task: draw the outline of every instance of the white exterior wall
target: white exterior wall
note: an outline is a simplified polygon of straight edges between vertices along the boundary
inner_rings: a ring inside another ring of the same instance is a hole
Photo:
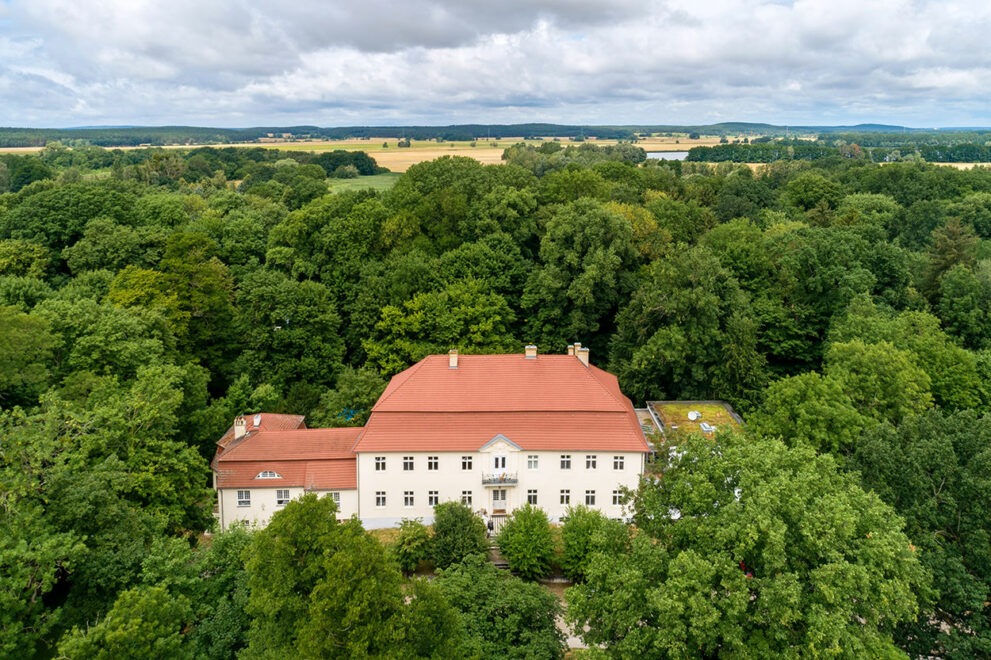
[[[272,487],[252,487],[250,488],[227,488],[218,490],[219,510],[221,529],[225,530],[235,522],[242,521],[259,528],[265,527],[275,513],[285,507],[277,503],[277,490],[286,490],[286,488]],[[337,519],[346,519],[358,513],[358,495],[355,489],[345,490],[325,490],[315,491],[320,498],[336,491],[340,496],[340,504]],[[250,506],[238,506],[238,491],[250,491]],[[303,487],[289,487],[290,500],[297,499],[307,492]]]
[[[493,490],[506,490],[505,511],[507,515],[527,502],[528,491],[536,490],[537,503],[554,522],[558,521],[569,506],[560,502],[561,490],[570,490],[570,505],[585,505],[586,490],[596,491],[594,508],[611,518],[624,518],[629,514],[622,505],[612,505],[613,491],[624,487],[636,489],[644,466],[644,454],[637,452],[571,452],[571,470],[560,469],[560,456],[569,452],[545,452],[521,451],[509,442],[496,440],[477,452],[402,452],[362,453],[358,455],[358,471],[359,515],[365,527],[370,529],[396,526],[403,518],[420,518],[429,525],[433,519],[433,510],[428,498],[430,491],[437,491],[439,502],[461,501],[462,491],[472,491],[472,509],[493,514]],[[516,484],[483,484],[483,475],[497,475],[501,472],[517,476]],[[472,456],[472,470],[462,470],[462,456]],[[413,456],[413,470],[403,470],[404,456]],[[427,470],[429,456],[437,456],[438,470]],[[385,470],[375,470],[375,457],[385,457]],[[586,469],[587,455],[596,456],[596,469]],[[614,456],[623,457],[623,470],[613,470]],[[506,467],[502,469],[494,467],[496,456],[505,457]],[[537,456],[537,469],[528,469],[528,456]],[[375,498],[378,492],[385,493],[385,506],[379,506]],[[413,506],[404,504],[407,491],[413,494]]]

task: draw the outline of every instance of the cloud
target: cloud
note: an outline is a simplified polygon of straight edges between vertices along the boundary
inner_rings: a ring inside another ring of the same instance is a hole
[[[208,123],[214,125],[384,123],[474,121],[559,121],[601,123],[698,123],[723,120],[778,121],[784,123],[875,121],[988,124],[991,6],[977,1],[849,0],[647,0],[407,0],[322,1],[230,0],[100,0],[15,0],[0,7],[5,36],[0,37],[0,108],[5,124],[77,125],[83,123]]]

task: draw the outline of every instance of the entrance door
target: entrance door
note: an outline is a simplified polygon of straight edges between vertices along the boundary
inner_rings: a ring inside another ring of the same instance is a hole
[[[492,507],[493,513],[504,513],[506,508],[506,489],[494,489],[492,492]]]

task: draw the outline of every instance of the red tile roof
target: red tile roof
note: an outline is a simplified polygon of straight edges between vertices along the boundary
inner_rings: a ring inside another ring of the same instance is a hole
[[[352,450],[362,428],[341,428],[337,429],[306,429],[259,431],[250,434],[215,459],[218,488],[273,487],[300,487],[323,490],[356,488],[357,478],[356,457]],[[257,475],[266,470],[274,471],[280,475],[280,479],[256,479]]]
[[[631,403],[621,392],[614,376],[594,366],[585,366],[573,355],[544,355],[530,360],[520,355],[459,355],[457,369],[449,368],[447,355],[430,356],[394,377],[374,408],[354,451],[474,451],[500,433],[525,450],[574,451],[645,451],[649,450]]]

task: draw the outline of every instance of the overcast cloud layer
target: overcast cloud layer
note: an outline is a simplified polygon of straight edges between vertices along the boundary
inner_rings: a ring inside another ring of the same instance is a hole
[[[0,0],[0,124],[8,126],[157,125],[174,124],[237,127],[264,125],[343,125],[549,122],[603,124],[699,124],[726,121],[764,121],[780,124],[845,124],[875,122],[920,126],[990,126],[991,114],[991,3],[981,0],[292,0]]]

